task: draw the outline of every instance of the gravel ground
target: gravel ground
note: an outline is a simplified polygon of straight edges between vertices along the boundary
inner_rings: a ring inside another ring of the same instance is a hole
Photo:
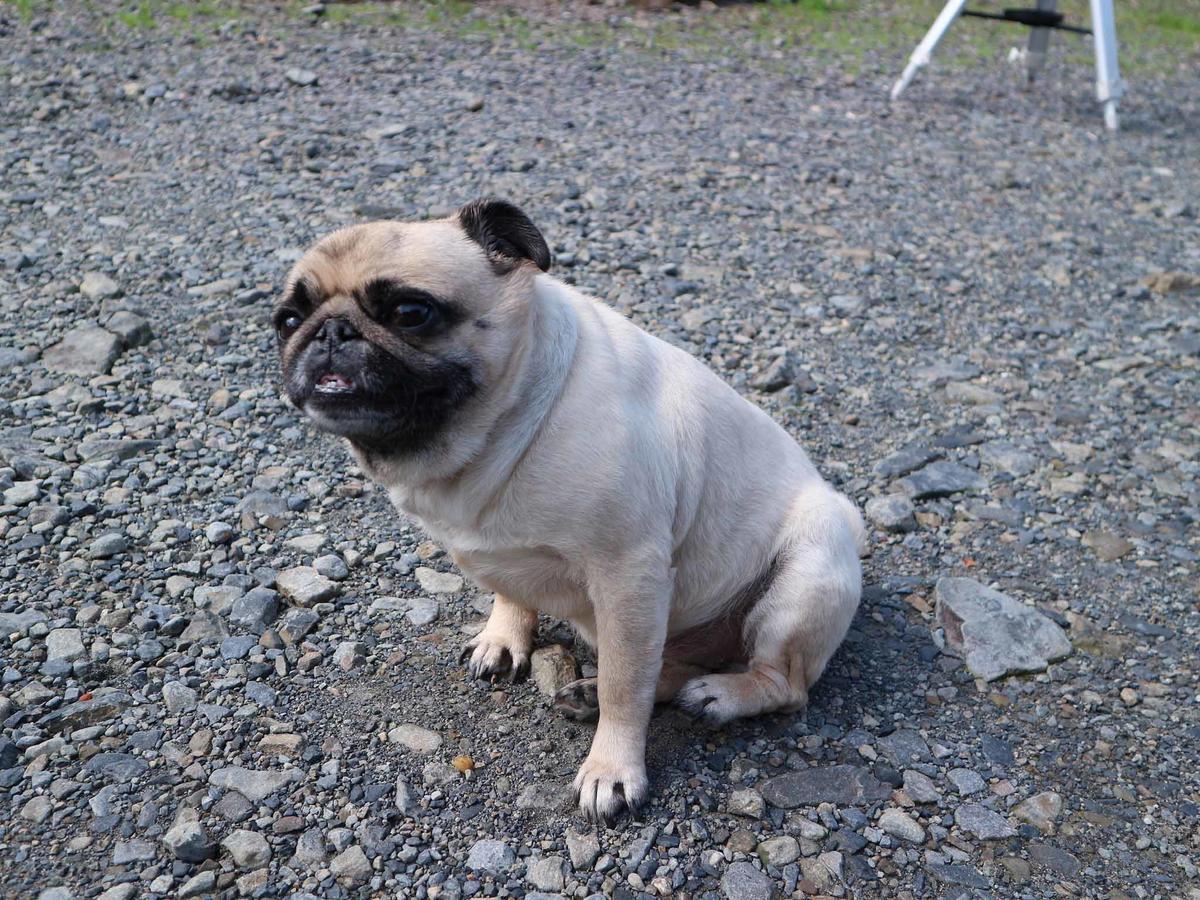
[[[621,43],[534,48],[493,36],[242,18],[196,37],[107,28],[77,11],[24,22],[0,5],[0,579],[0,838],[6,893],[16,896],[561,896],[1200,897],[1200,684],[1197,673],[1200,488],[1200,208],[1200,109],[1193,83],[1148,78],[1134,85],[1118,140],[1100,134],[1087,73],[1052,63],[1043,95],[1020,94],[1000,63],[926,73],[893,109],[883,99],[900,51],[853,79],[818,54],[736,63],[718,53],[663,56]],[[314,432],[281,399],[267,314],[275,287],[306,244],[333,227],[367,217],[443,214],[483,192],[512,197],[541,226],[557,256],[556,271],[700,356],[792,430],[831,479],[870,509],[874,542],[861,614],[806,711],[704,732],[669,708],[654,718],[649,746],[653,799],[637,820],[589,831],[567,806],[565,787],[589,745],[590,728],[557,718],[544,691],[593,661],[562,623],[545,621],[535,679],[512,686],[468,682],[458,649],[481,625],[489,599],[462,582],[441,550],[399,519],[334,440]],[[1070,644],[1020,662],[997,629],[960,637],[947,617],[989,594]]]

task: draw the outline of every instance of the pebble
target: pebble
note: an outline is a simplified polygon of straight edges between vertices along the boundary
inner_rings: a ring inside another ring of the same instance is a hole
[[[720,882],[723,895],[730,900],[770,900],[774,893],[773,883],[769,877],[748,862],[735,862],[727,868]]]
[[[1014,836],[1016,832],[1004,817],[978,803],[964,803],[955,810],[955,822],[959,828],[982,840],[994,840]]]
[[[392,743],[399,744],[416,753],[427,755],[434,752],[440,748],[443,741],[441,736],[436,732],[415,724],[400,724],[388,731],[388,740]]]
[[[440,572],[426,567],[418,567],[415,572],[417,580],[423,590],[435,594],[452,594],[460,592],[463,588],[464,582],[462,577],[456,574]]]
[[[505,872],[516,863],[516,855],[512,848],[502,841],[491,839],[483,839],[475,842],[470,849],[466,861],[467,867],[478,872],[488,872],[497,874]]]
[[[232,857],[234,864],[240,868],[257,868],[267,865],[270,861],[272,855],[270,847],[265,837],[258,833],[243,829],[237,829],[221,840],[221,847]]]
[[[338,595],[340,591],[337,583],[318,573],[315,569],[305,566],[298,566],[280,571],[276,580],[276,589],[287,599],[299,607],[309,608],[318,603],[329,601]]]
[[[543,695],[552,699],[561,688],[580,677],[577,660],[566,647],[558,643],[534,649],[530,659],[531,677]]]
[[[345,880],[353,884],[359,884],[368,880],[373,872],[369,861],[361,846],[353,845],[344,850],[332,859],[329,865],[330,870],[335,878]]]
[[[912,843],[923,843],[926,837],[925,832],[921,825],[902,811],[895,809],[886,809],[880,816],[878,822],[880,829],[890,835]]]
[[[865,512],[868,519],[879,528],[892,533],[906,533],[915,530],[917,525],[913,503],[904,494],[888,494],[872,498],[866,503]]]
[[[1012,815],[1017,819],[1032,825],[1044,834],[1049,835],[1054,833],[1056,823],[1063,811],[1063,799],[1057,792],[1045,791],[1032,796],[1015,805],[1012,810]]]

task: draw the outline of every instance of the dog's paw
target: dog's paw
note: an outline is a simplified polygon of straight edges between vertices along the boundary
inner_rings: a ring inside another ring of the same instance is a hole
[[[469,655],[468,672],[473,679],[494,679],[507,676],[513,682],[529,674],[532,643],[521,643],[507,636],[503,637],[491,634],[486,629],[464,647],[460,659],[466,659]]]
[[[584,817],[590,821],[612,822],[624,811],[633,812],[645,801],[648,785],[644,763],[609,759],[592,749],[576,777],[573,784],[576,801]]]
[[[707,675],[687,681],[676,696],[676,704],[696,719],[711,727],[718,727],[741,715],[740,701],[733,689],[734,684],[730,675]]]
[[[575,680],[556,691],[553,702],[556,709],[567,718],[581,722],[595,721],[599,717],[598,680],[594,677]]]

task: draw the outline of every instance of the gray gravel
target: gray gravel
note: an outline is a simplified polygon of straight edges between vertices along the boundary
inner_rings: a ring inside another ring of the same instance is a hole
[[[614,40],[530,42],[464,28],[405,31],[264,11],[194,29],[135,31],[61,3],[26,22],[0,4],[0,654],[0,841],[7,892],[21,896],[591,896],[1200,896],[1200,683],[1197,666],[1200,487],[1200,145],[1195,85],[1147,77],[1134,85],[1116,141],[1099,133],[1086,71],[1054,54],[1040,95],[1016,92],[1001,58],[926,73],[896,107],[883,99],[904,48],[886,51],[851,77],[818,50],[726,54],[755,40],[730,11],[692,11],[690,21],[715,20],[714,53],[647,51],[638,26],[617,13]],[[301,423],[279,392],[267,310],[287,266],[320,233],[367,217],[440,215],[485,192],[510,196],[544,229],[559,273],[699,356],[798,435],[826,474],[870,511],[875,528],[863,609],[806,711],[703,732],[670,708],[655,717],[650,737],[651,802],[638,818],[595,833],[573,815],[567,789],[592,731],[556,716],[544,691],[567,674],[594,675],[594,660],[560,622],[543,621],[543,683],[472,684],[457,655],[485,618],[489,600],[457,574],[443,551],[397,517],[335,442]],[[935,616],[941,578],[972,578],[1069,643],[1016,666],[975,654]]]

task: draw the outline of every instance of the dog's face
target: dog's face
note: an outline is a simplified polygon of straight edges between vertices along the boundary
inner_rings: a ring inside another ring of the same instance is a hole
[[[487,200],[470,203],[449,219],[419,223],[377,222],[344,229],[322,239],[294,266],[273,316],[287,396],[322,429],[347,438],[359,448],[379,454],[408,454],[428,447],[468,403],[482,398],[500,381],[523,336],[528,316],[528,289],[537,269],[547,270],[551,255],[540,233],[518,209],[502,201]]]

